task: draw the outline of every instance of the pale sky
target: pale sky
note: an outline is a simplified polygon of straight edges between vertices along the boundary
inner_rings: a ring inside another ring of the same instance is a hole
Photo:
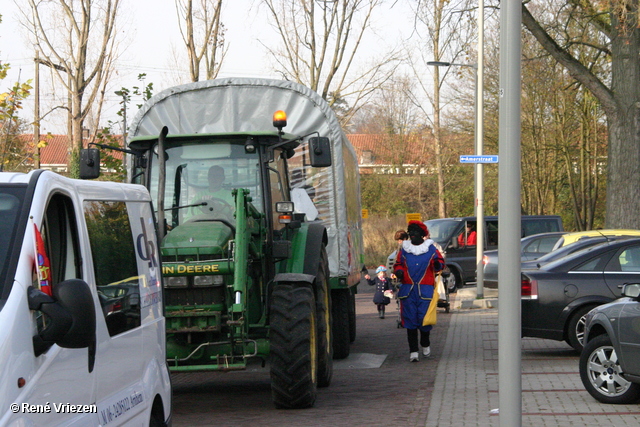
[[[174,0],[122,0],[121,27],[127,49],[121,54],[117,74],[113,80],[109,97],[111,104],[103,114],[103,125],[107,120],[120,121],[116,114],[118,98],[112,92],[123,87],[140,86],[136,76],[141,73],[147,73],[146,82],[154,82],[154,93],[179,83],[172,65],[174,50],[184,51],[178,28]],[[278,36],[266,22],[266,10],[255,0],[227,0],[223,9],[222,20],[227,30],[225,38],[230,47],[219,77],[254,77],[279,78],[272,72],[265,48],[258,42],[258,38],[265,44],[279,43]],[[21,81],[34,78],[33,48],[28,45],[24,32],[18,23],[18,7],[13,0],[4,0],[0,10],[3,20],[0,26],[0,60],[11,64],[12,68],[8,77],[1,82],[0,92],[6,91],[19,77]],[[392,8],[393,1],[389,1],[372,20],[373,31],[363,45],[360,55],[363,60],[385,52],[390,47],[399,45],[410,30],[410,21],[408,2],[401,0]],[[62,133],[66,131],[66,118],[55,118],[53,114],[42,122],[42,132]],[[20,115],[25,118],[33,119],[32,95]],[[41,91],[41,112],[44,113],[47,100],[53,104],[53,94]],[[43,90],[45,85],[44,78],[45,67],[41,67],[41,79]],[[19,0],[20,7],[28,8],[27,1]],[[189,77],[186,70],[182,82],[186,82]],[[134,112],[129,111],[131,119]]]

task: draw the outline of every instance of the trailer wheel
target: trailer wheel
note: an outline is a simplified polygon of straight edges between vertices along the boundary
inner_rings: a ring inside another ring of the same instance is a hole
[[[350,291],[349,294],[349,330],[350,342],[353,343],[356,338],[356,307],[355,294]]]
[[[349,356],[350,351],[349,314],[349,289],[334,289],[332,292],[332,315],[333,321],[332,325],[333,337],[333,343],[334,359],[343,359]]]
[[[273,291],[271,300],[270,329],[271,336],[270,357],[270,368],[272,399],[276,407],[280,409],[297,409],[311,407],[315,403],[317,392],[317,331],[314,293],[310,288],[302,285],[288,285],[278,284]]]
[[[318,387],[328,387],[331,381],[333,372],[333,348],[331,322],[331,299],[329,294],[330,290],[328,279],[329,275],[328,258],[324,244],[321,251],[321,257],[316,278],[316,307],[318,346]]]

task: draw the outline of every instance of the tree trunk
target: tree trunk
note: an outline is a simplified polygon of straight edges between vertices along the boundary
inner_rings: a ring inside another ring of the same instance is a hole
[[[608,228],[640,228],[640,189],[638,185],[640,178],[640,90],[638,83],[640,79],[640,63],[638,56],[640,49],[640,32],[637,27],[637,0],[631,2],[635,7],[625,15],[611,14],[613,27],[612,40],[612,88],[617,106],[616,114],[608,115],[609,127],[608,172],[606,209],[605,223]]]
[[[638,58],[640,50],[640,32],[638,28],[638,0],[630,0],[626,2],[612,2],[610,14],[611,20],[611,62],[612,72],[610,88],[566,50],[558,45],[532,16],[524,4],[522,8],[522,19],[525,26],[554,58],[567,69],[570,75],[590,91],[600,102],[608,120],[609,137],[606,208],[605,224],[606,228],[640,228],[640,190],[637,185],[640,180],[640,91],[638,84],[640,80],[640,63]]]

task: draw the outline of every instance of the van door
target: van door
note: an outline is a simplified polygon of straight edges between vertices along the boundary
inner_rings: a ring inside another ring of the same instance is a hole
[[[52,410],[48,413],[30,413],[27,417],[37,425],[50,425],[54,424],[83,426],[97,424],[97,415],[94,409],[80,413],[72,413],[63,405],[91,405],[95,403],[95,370],[90,373],[89,362],[89,352],[87,348],[77,349],[62,348],[55,344],[35,359],[35,374],[31,381],[35,381],[31,396],[27,396],[26,403],[33,405],[44,405]],[[44,242],[45,254],[48,258],[50,266],[48,270],[52,288],[66,279],[78,278],[82,279],[81,263],[82,257],[80,251],[77,222],[76,223],[72,199],[62,194],[54,194],[49,200],[39,231]],[[45,326],[47,321],[41,313],[36,311],[34,315],[37,329],[41,330]],[[38,279],[34,269],[33,283],[36,288]]]
[[[133,219],[129,218],[126,201],[112,201],[94,200],[83,202],[84,211],[93,262],[94,282],[97,288],[102,310],[97,323],[98,348],[96,361],[98,418],[102,425],[119,424],[126,423],[139,414],[148,406],[147,400],[151,397],[143,395],[142,379],[145,365],[141,327],[141,301],[140,288],[146,286],[145,276],[138,274],[135,235],[132,229]]]

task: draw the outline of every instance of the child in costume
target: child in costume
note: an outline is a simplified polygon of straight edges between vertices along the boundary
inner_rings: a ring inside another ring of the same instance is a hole
[[[386,273],[387,269],[382,265],[379,265],[376,270],[377,277],[373,278],[368,274],[364,276],[370,286],[376,285],[375,295],[374,293],[373,301],[377,306],[380,319],[385,319],[385,307],[390,303],[390,299],[387,295],[391,294],[392,285],[389,278],[386,277]]]

